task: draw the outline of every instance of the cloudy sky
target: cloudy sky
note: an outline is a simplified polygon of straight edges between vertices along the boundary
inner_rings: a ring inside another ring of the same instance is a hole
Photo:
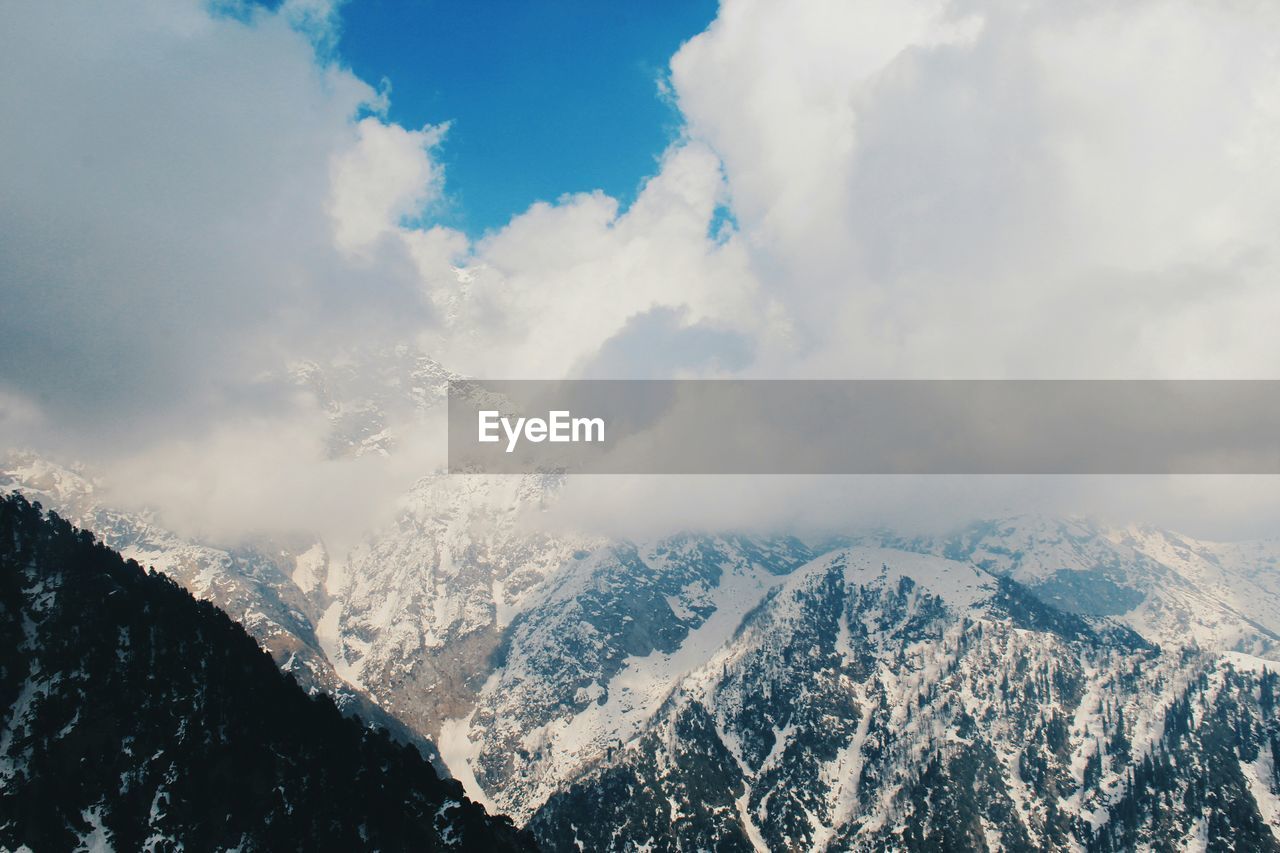
[[[281,5],[135,0],[98,4],[23,1],[6,5],[0,30],[0,288],[0,441],[98,465],[176,513],[263,513],[294,496],[292,525],[324,510],[296,495],[376,488],[421,472],[414,456],[386,469],[325,456],[326,419],[317,402],[281,377],[301,359],[325,363],[362,347],[411,345],[462,374],[491,378],[688,376],[1010,378],[1274,378],[1280,375],[1280,75],[1280,5],[1249,0],[1112,2],[857,0],[640,4],[625,14],[565,1],[533,13],[500,3],[287,0]],[[1275,517],[1272,486],[1252,483],[1249,508],[1202,499],[1179,510],[1193,519],[1210,506],[1234,518]]]

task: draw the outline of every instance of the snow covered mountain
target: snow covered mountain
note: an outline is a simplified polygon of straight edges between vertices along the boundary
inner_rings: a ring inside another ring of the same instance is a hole
[[[0,486],[30,493],[227,610],[304,685],[362,704],[439,747],[443,762],[474,798],[529,825],[550,849],[702,849],[975,849],[1229,849],[1232,833],[1265,850],[1280,834],[1273,671],[1280,668],[1280,542],[1212,543],[1157,529],[1033,517],[988,520],[945,537],[906,537],[887,531],[855,531],[836,541],[808,542],[784,535],[683,534],[645,543],[546,534],[522,521],[557,498],[557,477],[424,476],[403,497],[397,517],[345,554],[330,554],[319,540],[232,550],[183,541],[148,518],[103,507],[89,479],[28,456],[4,466]],[[293,377],[321,397],[332,421],[334,454],[397,453],[395,425],[441,405],[443,371],[428,359],[400,350],[376,356],[387,387],[372,393],[353,378],[368,365],[299,365]]]
[[[549,848],[695,849],[739,838],[746,849],[936,848],[956,817],[923,812],[983,756],[988,787],[964,807],[970,830],[949,840],[953,848],[1125,849],[1143,839],[1181,846],[1218,838],[1224,813],[1198,798],[1198,766],[1228,767],[1215,717],[1202,715],[1174,734],[1176,714],[1194,697],[1257,735],[1234,752],[1239,769],[1226,785],[1236,831],[1280,832],[1271,748],[1275,706],[1263,704],[1254,655],[1275,658],[1274,615],[1262,597],[1274,590],[1266,542],[1233,547],[1196,543],[1196,573],[1155,548],[1185,538],[1116,530],[1070,521],[1010,519],[931,543],[870,536],[838,552],[794,539],[684,535],[654,543],[564,542],[523,534],[509,520],[519,505],[553,499],[554,484],[441,478],[422,484],[402,528],[358,554],[339,613],[344,665],[356,665],[359,683],[395,713],[429,709],[444,760],[473,796],[529,824]],[[1133,774],[1165,760],[1182,762],[1181,776],[1159,791],[1134,788]],[[1199,807],[1170,822],[1150,809],[1174,797]],[[800,707],[764,710],[747,699],[803,696]],[[1239,598],[1235,575],[1254,584],[1253,601]],[[836,556],[861,568],[831,575]],[[460,498],[458,482],[484,493]],[[970,718],[983,738],[963,734]]]
[[[128,558],[163,572],[199,597],[211,601],[234,616],[268,648],[284,670],[326,691],[341,691],[343,685],[319,649],[309,624],[315,608],[290,576],[313,570],[326,559],[321,545],[309,543],[294,554],[281,549],[266,554],[260,549],[226,549],[187,541],[160,526],[151,514],[120,512],[102,504],[97,485],[89,475],[29,454],[12,454],[0,470],[0,491],[19,491],[30,500],[39,501],[82,528],[91,530],[105,543]]]
[[[369,692],[387,711],[434,739],[444,719],[466,714],[491,669],[491,661],[513,616],[532,604],[561,569],[594,543],[584,540],[563,541],[523,530],[517,521],[522,509],[547,499],[557,485],[554,477],[460,479],[434,475],[418,482],[404,501],[401,513],[392,528],[374,533],[341,563],[330,563],[322,585],[331,601],[316,629],[321,642],[343,678]]]
[[[1021,517],[977,524],[935,549],[950,556],[969,560],[995,573],[1009,576],[1032,588],[1040,598],[1075,613],[1115,617],[1153,641],[1176,646],[1192,640],[1205,647],[1238,651],[1274,659],[1280,647],[1280,542],[1211,543],[1148,527],[1111,529],[1092,521]]]
[[[1256,658],[1225,658],[1193,648],[1164,653],[1125,628],[1046,607],[1023,587],[966,563],[894,550],[855,548],[822,556],[794,572],[749,614],[731,640],[678,682],[642,734],[611,752],[541,805],[530,823],[545,844],[557,849],[751,849],[1194,849],[1276,850],[1280,820],[1276,760],[1280,737],[1275,675],[1260,676]]]
[[[159,574],[147,574],[66,522],[15,496],[0,498],[0,850],[215,850],[270,851],[287,849],[504,850],[533,849],[528,836],[466,799],[458,782],[441,779],[416,750],[344,718],[326,696],[309,696],[281,672],[237,623]]]
[[[252,561],[222,558],[227,582],[208,584],[176,557],[195,547],[151,530],[147,556],[205,596],[244,592],[246,613],[275,613],[295,595],[311,607],[276,617],[290,632],[257,634],[260,643],[311,637],[310,654],[419,735],[438,740],[444,760],[471,796],[528,824],[550,849],[698,849],[714,842],[727,849],[1023,848],[1027,849],[1232,848],[1221,839],[1241,835],[1262,850],[1280,833],[1280,791],[1274,669],[1275,579],[1269,542],[1222,546],[1152,530],[1115,530],[1084,522],[1021,518],[985,523],[936,542],[875,532],[821,545],[784,537],[682,535],[650,543],[555,539],[517,524],[520,508],[555,499],[555,478],[432,478],[418,482],[395,525],[370,537],[346,559],[300,560],[265,577]],[[10,471],[4,485],[57,494],[47,480],[72,476],[31,459]],[[135,530],[143,523],[94,509],[113,529]]]
[[[0,466],[0,495],[15,491],[51,509],[78,526],[92,531],[105,545],[140,564],[161,571],[200,598],[209,601],[237,620],[272,656],[281,670],[295,677],[306,690],[330,695],[344,712],[360,715],[431,751],[435,748],[412,730],[380,710],[372,700],[337,674],[316,636],[316,626],[327,602],[322,589],[310,579],[324,574],[328,557],[320,541],[285,544],[263,542],[261,546],[227,549],[184,539],[162,527],[150,513],[120,512],[102,503],[96,482],[83,473],[27,453],[13,453]]]

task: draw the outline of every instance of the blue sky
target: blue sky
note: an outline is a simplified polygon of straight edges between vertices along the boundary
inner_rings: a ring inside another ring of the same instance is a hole
[[[567,0],[527,3],[486,0],[447,2],[440,0],[355,0],[342,8],[341,60],[364,80],[390,79],[392,89],[389,119],[409,128],[451,120],[452,126],[438,155],[446,167],[447,206],[432,218],[475,235],[497,227],[537,200],[553,200],[563,193],[601,189],[628,205],[642,180],[656,171],[655,159],[678,131],[677,111],[660,97],[657,83],[680,44],[705,29],[716,14],[715,0],[613,3]]]

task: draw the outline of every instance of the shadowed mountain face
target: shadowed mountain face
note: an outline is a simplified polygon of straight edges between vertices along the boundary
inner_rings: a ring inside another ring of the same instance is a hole
[[[526,836],[465,798],[458,782],[441,779],[418,751],[341,715],[330,699],[305,694],[237,623],[163,576],[142,570],[54,515],[16,495],[0,499],[0,848],[121,850],[448,849],[518,850],[532,847]]]

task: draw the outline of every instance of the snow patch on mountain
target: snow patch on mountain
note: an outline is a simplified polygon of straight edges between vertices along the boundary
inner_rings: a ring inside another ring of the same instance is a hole
[[[496,807],[476,778],[472,769],[472,765],[479,753],[479,745],[469,740],[468,733],[472,715],[462,718],[445,720],[441,725],[437,744],[441,757],[455,779],[461,783],[469,799],[481,803],[491,813],[497,813]]]
[[[534,807],[587,763],[604,755],[610,746],[618,748],[635,738],[684,676],[706,663],[738,628],[744,615],[758,604],[768,592],[783,580],[758,567],[727,574],[702,602],[714,611],[700,626],[690,631],[684,642],[673,652],[653,651],[643,656],[628,656],[616,674],[587,697],[596,699],[576,715],[560,717],[526,735],[525,744],[538,744],[552,756],[540,769],[545,775],[539,792],[528,796],[529,807]]]

